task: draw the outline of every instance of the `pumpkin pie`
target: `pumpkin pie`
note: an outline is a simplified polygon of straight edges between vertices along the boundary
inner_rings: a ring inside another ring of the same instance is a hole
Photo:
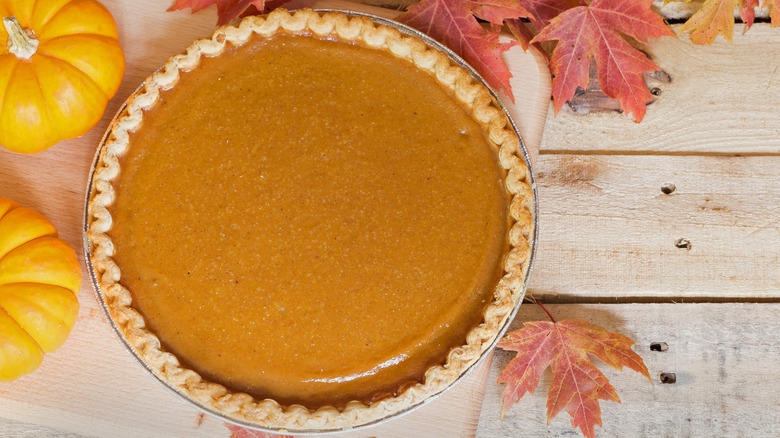
[[[533,196],[518,136],[489,91],[447,55],[412,36],[365,18],[330,12],[278,10],[265,17],[248,17],[235,26],[222,27],[209,39],[197,41],[184,54],[173,57],[136,92],[113,122],[98,155],[89,195],[87,237],[99,296],[121,338],[154,375],[195,404],[237,423],[273,430],[308,431],[336,430],[367,424],[413,407],[450,386],[488,350],[523,295],[533,232]]]

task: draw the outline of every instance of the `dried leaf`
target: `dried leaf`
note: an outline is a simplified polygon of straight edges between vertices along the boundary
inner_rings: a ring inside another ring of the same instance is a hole
[[[535,32],[531,30],[528,26],[519,19],[508,19],[506,22],[507,27],[519,43],[526,52],[531,45],[531,40],[535,37]],[[543,54],[548,61],[549,59],[545,51],[539,49],[540,54]]]
[[[623,110],[627,113],[633,113],[636,122],[641,121],[646,111],[646,103],[653,99],[642,78],[643,72],[658,70],[658,66],[627,42],[623,34],[631,37],[644,44],[651,38],[674,35],[664,23],[662,18],[650,9],[653,0],[595,0],[587,6],[579,6],[565,11],[556,17],[531,42],[559,40],[550,60],[551,71],[554,77],[552,90],[556,114],[564,103],[571,98],[578,87],[586,88],[588,81],[588,72],[591,58],[595,59],[601,89],[607,96],[618,99]]]
[[[691,16],[685,24],[680,28],[680,32],[689,32],[689,36],[691,41],[696,44],[711,44],[719,33],[730,42],[732,41],[733,30],[735,21],[734,14],[735,9],[743,3],[739,0],[706,0],[699,10]]]
[[[780,0],[764,0],[761,7],[768,7],[771,21],[771,27],[775,27],[780,26]]]
[[[754,24],[756,8],[768,8],[772,27],[780,26],[780,0],[706,0],[698,10],[688,20],[681,28],[680,32],[689,32],[691,41],[697,44],[711,44],[720,33],[727,41],[731,42],[735,25],[734,11],[738,8],[740,17],[746,24],[745,32]]]
[[[495,25],[501,26],[505,20],[529,15],[531,13],[524,8],[519,0],[487,0],[481,1],[465,0],[463,1],[475,16],[488,22]]]
[[[755,8],[759,7],[759,0],[743,0],[742,8],[741,6],[740,11],[740,16],[747,25],[746,30],[750,28],[754,22],[755,18]]]
[[[577,0],[521,0],[521,3],[529,14],[521,16],[527,18],[540,30],[549,24],[551,20],[570,8],[580,5]]]
[[[552,19],[564,11],[579,4],[576,0],[521,0],[521,4],[525,12],[518,17],[527,18],[536,29],[541,29],[548,25]],[[530,47],[530,42],[538,31],[533,31],[526,26],[519,18],[506,18],[505,22],[508,28],[517,39],[523,49],[526,50]],[[549,62],[549,56],[547,52],[538,47],[537,48],[540,54]]]
[[[242,15],[248,8],[253,7],[257,11],[265,11],[265,0],[178,0],[167,10],[171,11],[190,8],[192,13],[198,12],[200,10],[213,4],[217,4],[218,18],[218,25],[223,25],[228,23]]]
[[[399,21],[423,32],[442,43],[460,55],[483,76],[488,83],[512,97],[509,81],[512,75],[501,57],[502,53],[510,48],[513,44],[498,43],[498,33],[485,31],[475,18],[472,12],[476,2],[468,2],[460,0],[424,0],[408,7],[407,12],[398,17]],[[494,18],[503,14],[499,11],[493,11],[487,6],[480,9],[480,13]]]
[[[606,378],[592,363],[587,354],[592,354],[617,370],[627,367],[642,374],[650,380],[649,373],[640,356],[629,348],[636,342],[620,334],[611,332],[584,320],[573,319],[554,322],[545,321],[525,322],[523,328],[510,333],[497,344],[499,348],[518,352],[500,375],[498,383],[507,383],[503,393],[502,414],[527,393],[533,394],[545,369],[551,367],[552,383],[548,392],[547,409],[548,424],[564,408],[572,418],[571,423],[574,428],[579,427],[585,436],[591,438],[595,436],[595,425],[602,426],[599,399],[620,402],[617,394]]]
[[[231,438],[295,438],[290,435],[279,435],[265,432],[249,430],[238,426],[226,423],[225,426],[230,430],[231,434]]]

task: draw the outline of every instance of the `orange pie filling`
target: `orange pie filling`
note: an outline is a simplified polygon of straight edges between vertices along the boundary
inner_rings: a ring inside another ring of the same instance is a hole
[[[207,379],[256,397],[315,408],[325,405],[342,406],[352,400],[369,401],[395,393],[407,383],[421,381],[429,366],[443,363],[451,347],[464,344],[468,332],[482,321],[482,313],[503,273],[501,262],[506,249],[508,199],[495,148],[467,111],[428,74],[392,54],[350,43],[284,34],[229,48],[217,58],[203,58],[199,66],[186,73],[145,113],[142,125],[131,134],[129,150],[121,159],[109,235],[115,245],[114,259],[121,270],[121,284],[131,291],[133,303],[166,349]]]

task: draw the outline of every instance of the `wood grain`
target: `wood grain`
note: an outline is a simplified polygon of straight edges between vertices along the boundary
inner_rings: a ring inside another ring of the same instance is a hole
[[[594,361],[614,386],[622,403],[601,402],[603,427],[595,431],[599,438],[616,437],[656,438],[673,437],[759,437],[777,436],[777,426],[780,422],[780,395],[777,371],[780,367],[780,304],[668,304],[556,305],[547,307],[557,319],[581,318],[628,336],[638,342],[634,348],[644,360],[653,378],[653,385],[640,375],[628,369],[618,372],[598,361]],[[567,415],[564,411],[546,427],[546,404],[549,370],[543,377],[538,391],[533,395],[526,395],[499,420],[502,386],[496,383],[499,372],[511,360],[512,352],[497,351],[479,424],[478,437],[493,438],[582,436],[573,432]],[[523,320],[536,320],[547,318],[537,306],[523,306],[511,329],[520,328]],[[676,373],[677,383],[660,384],[660,372]],[[664,352],[649,351],[650,342],[666,342],[670,348]]]
[[[780,157],[616,156],[592,155],[541,155],[536,169],[540,204],[540,235],[538,252],[529,292],[546,302],[664,299],[668,301],[699,299],[780,299]],[[691,241],[690,249],[679,248],[674,244],[680,237]],[[662,193],[661,186],[672,182],[677,188],[669,195]]]
[[[120,345],[98,305],[86,279],[79,294],[81,310],[71,336],[62,348],[46,357],[40,369],[14,382],[0,384],[0,437],[21,434],[28,436],[193,437],[227,437],[229,432],[220,420],[204,415],[170,394],[143,371]],[[162,65],[168,57],[182,52],[193,40],[211,35],[216,23],[216,9],[212,7],[192,16],[188,11],[164,12],[170,3],[153,0],[103,0],[117,21],[127,66],[123,83],[101,122],[83,137],[63,142],[44,152],[29,156],[12,153],[0,148],[0,196],[13,199],[44,214],[56,225],[62,238],[76,248],[83,266],[81,225],[88,172],[98,143],[115,111],[146,77]],[[476,429],[486,378],[491,364],[488,360],[451,391],[420,409],[390,423],[345,435],[351,437],[380,435],[390,437],[473,436]],[[505,56],[516,73],[512,83],[517,104],[510,107],[518,122],[522,134],[538,150],[549,98],[549,72],[540,59],[515,47]],[[337,0],[316,1],[314,7],[351,9],[392,17],[399,12]]]
[[[542,153],[628,153],[679,154],[780,155],[780,125],[776,122],[780,107],[780,31],[770,28],[769,24],[759,23],[743,36],[744,25],[735,26],[733,45],[719,37],[711,46],[695,46],[684,35],[679,38],[665,37],[653,40],[645,48],[650,57],[671,77],[671,83],[657,83],[660,94],[648,108],[644,120],[638,124],[631,118],[615,112],[594,112],[584,116],[563,110],[554,118],[551,106],[542,144]]]

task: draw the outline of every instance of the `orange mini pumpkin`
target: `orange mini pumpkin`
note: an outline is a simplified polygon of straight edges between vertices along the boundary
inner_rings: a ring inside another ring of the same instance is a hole
[[[44,353],[51,352],[63,344],[75,323],[79,307],[76,296],[81,284],[81,270],[74,250],[64,241],[58,238],[56,229],[47,219],[32,209],[19,207],[15,202],[0,197],[0,381],[12,380],[37,368],[41,363]]]
[[[13,151],[24,153],[39,152],[62,140],[77,137],[84,134],[100,120],[108,102],[118,90],[124,71],[124,56],[118,42],[117,27],[109,11],[95,0],[0,0],[0,18],[4,19],[0,31],[0,137],[0,144]]]

